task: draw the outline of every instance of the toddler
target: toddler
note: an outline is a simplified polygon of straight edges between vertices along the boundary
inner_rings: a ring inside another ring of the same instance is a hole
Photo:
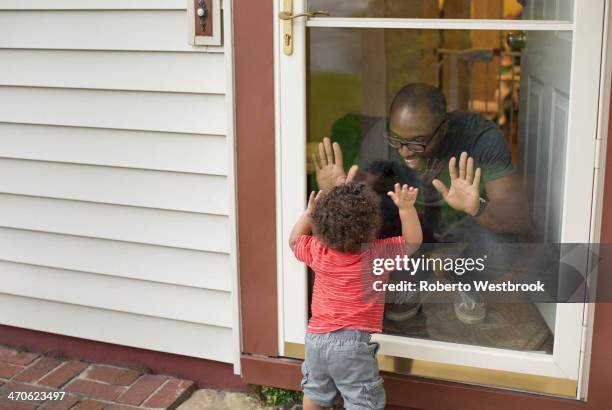
[[[346,409],[381,409],[385,407],[385,394],[375,356],[379,344],[370,341],[372,333],[381,333],[384,302],[364,299],[362,292],[363,275],[373,275],[364,271],[362,262],[366,256],[362,246],[370,243],[381,246],[400,245],[403,254],[411,254],[418,249],[422,241],[422,230],[414,205],[418,192],[416,188],[396,184],[388,194],[398,209],[403,235],[376,240],[382,223],[378,194],[364,184],[348,182],[337,185],[327,192],[311,193],[306,210],[296,223],[289,238],[289,244],[297,259],[306,263],[315,273],[311,308],[312,312],[305,339],[305,359],[302,365],[304,400],[304,410],[317,409],[332,406],[338,390],[342,396]]]

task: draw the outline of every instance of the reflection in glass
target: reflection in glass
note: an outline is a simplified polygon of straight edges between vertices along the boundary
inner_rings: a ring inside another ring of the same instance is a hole
[[[308,0],[308,7],[309,11],[322,10],[330,11],[330,17],[348,17],[357,18],[361,17],[378,18],[422,18],[437,19],[441,18],[454,19],[518,19],[543,20],[572,21],[574,0],[507,0],[495,1],[491,0],[483,1],[453,0]]]
[[[496,31],[309,28],[308,105],[308,158],[317,151],[318,144],[327,135],[342,146],[345,169],[356,163],[367,175],[376,177],[385,221],[380,236],[397,235],[400,231],[395,208],[385,201],[388,185],[398,181],[421,187],[418,205],[426,241],[449,244],[448,253],[458,257],[485,255],[487,246],[501,242],[559,242],[561,233],[562,199],[571,52],[571,32],[508,32]],[[384,323],[384,333],[444,341],[551,354],[554,338],[556,304],[486,303],[478,294],[454,295],[441,303],[429,303],[416,293],[406,293],[387,302]],[[449,206],[431,186],[431,180],[437,178],[449,186],[448,160],[465,149],[476,158],[483,170],[482,197],[490,201],[491,192],[505,178],[512,178],[513,187],[502,187],[511,209],[495,223],[480,222]],[[406,85],[419,82],[432,86],[444,95],[448,111],[443,124],[432,120],[419,133],[394,125],[388,114],[395,94]],[[440,149],[414,166],[389,141],[389,134],[406,136],[440,134]],[[517,272],[498,270],[495,276],[474,276],[473,280],[512,280]],[[417,279],[451,281],[443,272],[419,272]],[[308,190],[317,189],[313,165],[309,162]],[[524,196],[524,207],[513,199]],[[315,2],[318,8],[325,8],[322,0]]]

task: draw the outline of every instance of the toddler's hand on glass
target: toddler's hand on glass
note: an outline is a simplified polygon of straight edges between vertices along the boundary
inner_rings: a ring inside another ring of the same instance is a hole
[[[409,209],[413,208],[418,195],[418,189],[407,185],[400,186],[397,182],[394,186],[394,191],[389,191],[387,194],[393,201],[400,211],[401,210]]]
[[[305,213],[306,215],[311,216],[314,210],[316,202],[318,199],[322,192],[322,191],[317,192],[313,191],[310,194],[308,201],[307,207]]]

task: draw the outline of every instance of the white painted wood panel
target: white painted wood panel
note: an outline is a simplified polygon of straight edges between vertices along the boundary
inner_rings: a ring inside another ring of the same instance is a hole
[[[92,308],[4,294],[0,294],[0,323],[13,326],[117,344],[231,363],[233,358],[232,329],[221,327],[204,325],[187,322]]]
[[[568,132],[567,127],[570,101],[567,94],[555,89],[553,92],[553,100],[551,110],[550,138],[554,141],[550,145],[549,158],[563,158],[567,141]],[[562,203],[563,193],[563,186],[558,183],[551,183],[548,187],[548,202],[550,205],[550,213],[548,216],[548,228],[547,237],[552,239],[561,238],[561,233],[563,212],[563,208],[553,205],[558,203]],[[549,175],[555,176],[564,174],[565,164],[560,160],[550,161],[549,168]]]
[[[241,354],[242,350],[240,298],[239,289],[238,246],[237,233],[238,229],[236,183],[236,161],[235,116],[236,101],[234,92],[235,82],[234,78],[233,31],[233,0],[222,0],[221,4],[223,8],[222,23],[224,28],[223,41],[228,45],[228,51],[225,55],[226,77],[226,96],[225,101],[228,113],[227,124],[227,143],[229,156],[228,177],[234,183],[228,184],[231,207],[228,218],[228,224],[230,228],[230,237],[234,240],[230,241],[230,255],[231,267],[230,271],[234,329],[232,343],[233,347],[234,373],[238,375],[242,375],[241,366]]]
[[[71,9],[78,10],[124,10],[131,9],[144,10],[148,9],[155,10],[160,10],[164,9],[173,10],[182,10],[186,9],[186,2],[183,0],[89,0],[85,1],[81,0],[3,0],[0,3],[0,10],[67,10]]]
[[[230,294],[226,292],[137,280],[15,263],[0,261],[0,293],[9,294],[116,311],[225,327],[232,327]]]
[[[225,92],[224,54],[171,52],[141,52],[137,53],[112,51],[1,49],[0,49],[0,85],[102,89],[206,93],[221,94]],[[119,69],[108,69],[115,66]]]
[[[115,276],[156,282],[226,291],[230,291],[230,263],[228,254],[118,241],[7,228],[0,228],[0,260]]]
[[[224,96],[200,94],[86,90],[0,86],[0,122],[78,126],[124,129],[210,134],[224,134],[226,129],[226,108],[224,102]]]
[[[117,240],[182,248],[227,253],[229,249],[230,234],[227,217],[222,216],[172,211],[64,200],[4,194],[0,194],[0,226],[6,227]]]
[[[224,47],[199,47],[187,45],[187,37],[186,10],[67,10],[53,11],[41,10],[39,11],[7,11],[0,13],[0,48],[57,49],[90,50],[172,51],[209,52],[215,49],[221,53]]]
[[[227,175],[229,157],[225,136],[154,132],[93,128],[0,123],[0,157],[101,165],[220,175]]]
[[[56,198],[184,211],[228,215],[228,206],[227,177],[218,176],[110,167],[0,158],[0,192],[15,194]]]

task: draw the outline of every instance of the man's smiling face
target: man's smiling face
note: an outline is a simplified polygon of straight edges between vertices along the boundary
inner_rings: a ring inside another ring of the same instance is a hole
[[[426,109],[412,109],[406,106],[403,106],[393,110],[390,114],[389,123],[389,131],[391,138],[405,142],[411,142],[427,144],[423,152],[416,152],[408,146],[404,145],[398,148],[398,152],[405,162],[408,167],[415,170],[422,169],[424,164],[423,160],[432,157],[438,151],[442,140],[446,132],[446,124],[441,124],[441,121],[434,115]]]

